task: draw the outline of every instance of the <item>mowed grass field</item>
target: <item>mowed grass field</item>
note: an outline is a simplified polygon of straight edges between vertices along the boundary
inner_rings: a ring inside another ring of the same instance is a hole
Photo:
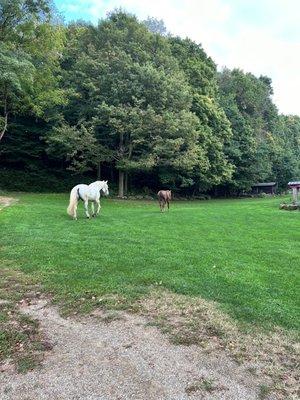
[[[131,301],[141,296],[146,296],[152,288],[158,285],[176,293],[200,297],[216,301],[222,309],[242,322],[249,322],[264,327],[275,325],[290,329],[299,329],[300,212],[279,211],[278,207],[282,199],[276,198],[172,202],[169,213],[160,213],[156,202],[115,200],[110,198],[102,199],[101,217],[89,220],[84,218],[83,205],[79,204],[79,221],[73,221],[66,214],[68,194],[15,194],[19,199],[18,203],[0,211],[1,243],[0,268],[17,268],[40,279],[46,289],[51,291],[57,299],[70,303],[82,298],[92,301],[108,294],[118,295]]]

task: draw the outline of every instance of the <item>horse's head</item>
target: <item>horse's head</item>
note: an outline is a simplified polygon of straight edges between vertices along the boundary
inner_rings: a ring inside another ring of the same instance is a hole
[[[104,195],[108,196],[109,194],[108,184],[107,182],[109,181],[101,181],[101,189],[104,194]]]

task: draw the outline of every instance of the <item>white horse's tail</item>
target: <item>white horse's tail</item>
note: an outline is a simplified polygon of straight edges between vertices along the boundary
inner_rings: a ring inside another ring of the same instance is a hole
[[[70,196],[70,200],[69,205],[67,209],[67,213],[71,216],[74,217],[74,212],[76,205],[77,207],[78,201],[78,188],[75,186],[71,191]]]

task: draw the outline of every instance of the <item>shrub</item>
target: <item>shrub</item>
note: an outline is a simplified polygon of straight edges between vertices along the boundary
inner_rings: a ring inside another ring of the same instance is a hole
[[[44,170],[34,170],[34,171],[2,169],[0,175],[0,190],[35,192],[68,192],[72,187],[81,182],[90,182],[92,178],[68,174],[63,171],[63,172]]]

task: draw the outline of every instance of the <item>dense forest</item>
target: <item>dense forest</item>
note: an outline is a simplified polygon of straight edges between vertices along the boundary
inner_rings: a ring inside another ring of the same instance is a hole
[[[272,82],[266,75],[258,77],[237,69],[218,72],[214,62],[197,43],[168,34],[162,22],[149,17],[146,21],[138,21],[136,17],[121,10],[114,10],[106,19],[100,20],[97,26],[80,20],[66,25],[48,0],[0,0],[0,189],[20,190],[67,191],[77,182],[90,182],[99,178],[108,179],[111,187],[122,197],[130,191],[155,191],[159,188],[169,188],[183,195],[197,195],[201,193],[211,193],[223,195],[238,195],[249,191],[253,182],[277,181],[280,188],[286,188],[287,181],[300,177],[300,116],[281,115],[272,101]]]

